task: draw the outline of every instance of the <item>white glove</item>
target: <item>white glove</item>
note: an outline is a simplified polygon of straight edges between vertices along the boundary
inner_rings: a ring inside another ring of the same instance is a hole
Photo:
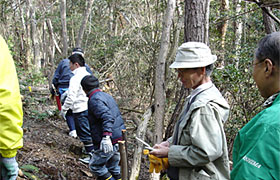
[[[110,136],[106,136],[102,138],[100,145],[100,151],[101,149],[104,153],[108,153],[113,151],[113,147],[112,142]]]
[[[66,115],[67,111],[62,110],[61,109],[60,114],[65,121],[66,119]]]

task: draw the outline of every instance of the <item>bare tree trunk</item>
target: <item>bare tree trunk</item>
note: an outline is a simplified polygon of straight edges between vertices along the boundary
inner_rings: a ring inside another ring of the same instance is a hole
[[[242,19],[238,18],[236,18],[234,22],[234,33],[235,35],[234,42],[235,56],[234,61],[236,61],[231,63],[234,63],[237,68],[239,63],[239,62],[241,42],[243,27]],[[241,5],[241,0],[234,0],[235,9],[235,13],[236,15],[240,14],[242,8]]]
[[[161,46],[160,50],[156,67],[155,84],[155,114],[154,116],[155,120],[155,124],[157,124],[155,127],[154,143],[159,143],[162,141],[163,137],[163,132],[165,112],[164,113],[165,107],[165,102],[166,98],[165,91],[165,68],[168,51],[169,47],[170,39],[170,29],[172,22],[174,14],[175,6],[175,0],[168,0],[168,3],[165,16],[163,20],[163,29],[161,39]],[[159,174],[152,174],[150,179],[159,179]]]
[[[29,68],[32,60],[31,53],[31,41],[30,36],[31,38],[30,31],[30,20],[31,22],[30,15],[30,11],[29,0],[27,0],[26,3],[26,7],[24,12],[22,13],[26,15],[27,22],[24,21],[24,17],[21,18],[23,18],[22,21],[24,27],[25,25],[25,33],[24,37],[25,41],[25,57],[26,55],[25,59],[26,59],[25,63],[27,64],[25,66],[28,70]]]
[[[61,55],[62,54],[61,50],[58,45],[53,32],[53,27],[50,19],[49,18],[46,20],[49,33],[50,36],[54,45],[55,45],[55,47],[58,51]],[[54,51],[52,54],[54,55]]]
[[[229,9],[229,1],[227,0],[221,0],[220,15],[222,18],[221,24],[218,26],[221,38],[221,43],[219,49],[220,49],[219,56],[219,62],[218,66],[221,68],[223,68],[225,65],[225,47],[225,41],[228,24],[228,21],[227,16]]]
[[[164,116],[165,100],[166,99],[165,94],[165,64],[168,52],[168,48],[170,39],[170,29],[173,18],[175,6],[175,0],[169,0],[167,8],[165,17],[163,21],[163,29],[161,41],[161,46],[158,58],[156,69],[155,90],[155,121],[157,125],[155,128],[155,136],[154,143],[158,143],[162,141]]]
[[[76,40],[76,45],[74,46],[78,47],[81,47],[81,43],[83,38],[84,33],[88,20],[88,18],[91,12],[93,2],[95,1],[93,0],[88,0],[87,3],[87,7],[84,13],[83,17],[84,17],[81,25],[79,31],[79,33]]]
[[[33,50],[33,63],[35,66],[35,71],[38,72],[40,71],[41,67],[41,62],[39,42],[38,38],[39,38],[37,30],[37,25],[35,14],[35,9],[34,9],[32,4],[32,0],[27,0],[27,4],[29,5],[30,12],[31,30],[31,35]]]
[[[220,28],[221,36],[221,46],[223,50],[225,46],[225,39],[228,25],[228,21],[225,15],[226,15],[229,10],[229,1],[227,0],[221,0],[222,2],[221,11],[222,15],[224,18],[222,22],[221,29]]]
[[[263,15],[263,21],[265,28],[266,33],[269,34],[276,31],[275,24],[275,22],[266,12],[262,11]],[[271,8],[267,7],[267,9],[266,7],[267,11],[271,12]]]
[[[68,39],[67,30],[66,13],[66,0],[60,0],[61,4],[60,5],[60,13],[61,17],[62,31],[63,48],[63,56],[66,57],[67,57],[68,53]]]
[[[192,41],[202,42],[207,43],[208,41],[209,18],[209,10],[210,0],[185,0],[185,42]]]

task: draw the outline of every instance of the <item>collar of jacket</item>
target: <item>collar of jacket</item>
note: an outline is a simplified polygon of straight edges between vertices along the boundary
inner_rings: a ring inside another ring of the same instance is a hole
[[[194,97],[201,92],[207,89],[208,89],[213,86],[213,85],[212,81],[210,81],[208,82],[203,84],[199,86],[191,92],[189,98],[189,103],[193,98]]]
[[[92,89],[92,90],[88,92],[87,96],[88,96],[90,100],[91,97],[91,95],[92,97],[94,93],[102,91],[100,89],[96,88],[94,89]]]
[[[77,74],[77,72],[86,70],[86,67],[84,66],[82,66],[77,68],[73,71],[72,72],[73,74]]]
[[[274,100],[277,98],[280,93],[280,92],[278,92],[276,93],[271,96],[264,102],[263,106],[266,107],[267,107],[273,104]]]

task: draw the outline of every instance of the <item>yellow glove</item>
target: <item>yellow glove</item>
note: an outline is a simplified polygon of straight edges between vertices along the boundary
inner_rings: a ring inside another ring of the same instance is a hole
[[[149,154],[149,150],[144,150],[143,152],[146,156],[148,153],[150,164],[149,171],[151,174],[155,170],[156,173],[158,173],[162,170],[166,170],[167,169],[169,165],[168,162],[168,158],[159,158],[153,155]]]

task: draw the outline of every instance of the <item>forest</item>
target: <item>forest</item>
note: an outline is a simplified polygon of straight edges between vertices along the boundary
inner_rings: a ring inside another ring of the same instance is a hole
[[[17,157],[20,170],[19,179],[96,179],[86,165],[77,160],[82,152],[82,145],[79,140],[69,137],[66,122],[60,117],[56,104],[50,97],[51,82],[55,70],[60,61],[70,56],[73,48],[80,47],[84,50],[86,62],[100,82],[102,90],[112,95],[117,102],[122,114],[127,130],[127,150],[128,166],[127,179],[167,179],[167,177],[148,173],[149,163],[148,157],[142,154],[142,144],[135,140],[135,136],[140,137],[152,146],[171,136],[176,121],[183,106],[184,101],[189,94],[191,90],[183,87],[177,76],[177,72],[169,67],[174,60],[177,49],[183,42],[194,41],[207,43],[214,54],[218,57],[212,76],[212,80],[230,105],[230,115],[228,120],[224,125],[230,159],[232,154],[233,142],[238,131],[253,117],[263,109],[262,104],[264,100],[260,95],[253,80],[251,64],[254,59],[254,51],[259,40],[267,34],[280,30],[280,0],[139,0],[135,1],[127,0],[0,0],[0,34],[7,42],[16,66],[22,96],[24,117],[23,116],[24,146],[19,151]]]

